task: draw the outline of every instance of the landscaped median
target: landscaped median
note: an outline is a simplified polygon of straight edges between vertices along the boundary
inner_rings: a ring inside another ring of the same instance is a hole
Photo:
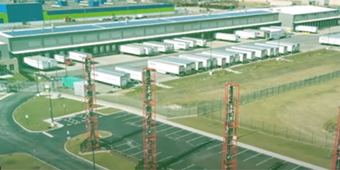
[[[14,119],[21,125],[25,128],[32,131],[43,131],[51,129],[51,125],[43,120],[51,119],[50,108],[50,102],[51,104],[54,118],[74,113],[80,112],[85,110],[84,102],[77,101],[65,98],[59,98],[55,95],[51,95],[51,103],[49,96],[44,96],[34,97],[21,105],[15,110],[14,115]],[[97,108],[102,106],[96,105]]]
[[[31,156],[32,155],[18,153],[17,154],[13,154],[5,155],[0,156],[0,168],[4,169],[5,170],[23,170],[34,169],[39,170],[37,169],[46,170],[56,170],[58,169],[54,167]]]
[[[136,165],[133,163],[121,157],[112,154],[108,151],[102,151],[98,153],[95,153],[96,155],[95,159],[97,164],[102,166],[111,170],[129,170],[134,169]],[[90,161],[92,161],[92,153],[85,154],[81,153],[80,152],[80,145],[86,138],[86,134],[82,134],[82,135],[77,136],[66,142],[65,147],[68,151],[76,155],[86,159]],[[111,136],[111,133],[104,131],[99,131],[99,135],[103,138]]]

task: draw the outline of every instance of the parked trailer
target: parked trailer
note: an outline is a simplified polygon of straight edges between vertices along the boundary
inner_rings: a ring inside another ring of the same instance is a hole
[[[144,45],[152,46],[157,48],[159,52],[165,52],[163,53],[173,52],[174,50],[174,45],[172,44],[161,42],[153,41],[149,41],[147,42],[143,42]]]
[[[224,48],[224,51],[235,56],[235,59],[237,63],[241,62],[243,63],[247,61],[247,54],[244,52],[237,52],[226,50]]]
[[[207,40],[205,39],[196,38],[188,37],[181,37],[181,39],[187,40],[191,40],[195,41],[197,46],[202,47],[206,47],[207,45]]]
[[[72,60],[68,57],[64,55],[56,54],[54,54],[54,58],[57,62],[62,63],[66,65],[72,65],[73,64]]]
[[[203,70],[207,70],[205,69],[212,67],[212,62],[210,61],[213,61],[209,58],[198,56],[198,54],[180,54],[179,57],[180,58],[188,59],[196,62],[202,62],[202,66],[204,67]]]
[[[210,51],[204,51],[200,53],[207,55],[210,55],[217,58],[218,60],[222,60],[218,63],[220,67],[224,66],[223,67],[227,64],[232,64],[234,59],[234,55],[232,55],[227,53],[217,52],[212,50]],[[220,64],[225,64],[223,65]]]
[[[158,53],[158,48],[156,47],[143,44],[137,43],[133,43],[132,45],[146,49],[145,50],[145,55],[149,56],[158,54],[159,52]]]
[[[267,39],[280,39],[286,37],[287,34],[284,30],[276,28],[268,27],[261,27],[260,30],[268,31],[267,32]]]
[[[293,53],[296,53],[300,51],[300,44],[298,43],[289,42],[277,41],[270,41],[267,43],[271,43],[276,44],[274,43],[279,43],[283,45],[287,45],[289,49],[290,48],[291,48]]]
[[[195,55],[193,56],[205,59],[210,60],[211,64],[212,65],[208,67],[210,68],[217,68],[219,66],[218,63],[219,62],[217,58],[210,55],[206,55],[201,53],[196,53],[192,54],[193,53],[189,54],[180,54],[183,55]]]
[[[126,44],[124,45],[120,45],[120,52],[124,54],[130,54],[139,56],[143,56],[146,55],[146,51],[145,48],[138,46],[130,44]]]
[[[266,57],[265,56],[267,55],[267,52],[265,50],[251,49],[249,47],[235,46],[231,46],[232,49],[244,50],[249,51],[254,51],[255,53],[255,58],[261,59]]]
[[[174,64],[172,62],[164,61],[166,60],[156,59],[151,59],[153,60],[148,60],[148,67],[156,70],[156,72],[164,74],[168,74],[174,76],[180,76],[180,77],[185,75],[186,73],[186,69],[184,65]]]
[[[304,32],[316,34],[318,31],[318,27],[312,26],[308,26],[298,25],[300,26],[296,26],[295,29],[296,32]]]
[[[172,56],[167,56],[169,57],[164,57],[159,59],[174,63],[180,64],[185,66],[186,70],[186,74],[191,74],[196,73],[196,63],[194,61],[190,61],[180,60],[180,58]]]
[[[187,63],[192,62],[195,64],[195,71],[200,71],[205,70],[204,65],[203,67],[203,62],[201,61],[192,60],[184,58],[176,57],[171,57],[169,58],[176,60],[174,61],[178,61],[189,62]]]
[[[255,29],[244,29],[243,31],[247,32],[251,32],[256,34],[256,38],[264,38],[262,39],[267,38],[268,34],[267,36],[267,31]]]
[[[287,52],[290,53],[294,53],[295,52],[294,47],[292,44],[285,44],[279,41],[273,42],[275,41],[268,41],[264,43],[273,45],[282,46],[286,46],[287,48]]]
[[[190,47],[188,42],[179,41],[168,39],[163,40],[164,44],[165,43],[173,44],[174,45],[174,49],[177,50],[188,50]]]
[[[209,50],[210,53],[210,51],[216,53],[218,53],[216,54],[223,56],[221,55],[227,56],[226,60],[226,64],[227,63],[230,65],[236,63],[240,61],[240,55],[228,52],[223,49],[211,49],[213,50]]]
[[[255,52],[254,51],[250,51],[246,50],[248,51],[235,49],[229,48],[227,48],[224,50],[234,52],[245,53],[248,60],[254,60],[255,58]]]
[[[173,40],[182,42],[186,42],[189,43],[189,47],[191,48],[195,48],[197,45],[196,46],[196,41],[194,40],[190,40],[179,38],[174,38]]]
[[[24,63],[27,64],[27,65],[37,69],[43,70],[57,68],[58,64],[56,60],[47,57],[39,56],[32,56],[28,57],[24,57]]]
[[[130,75],[131,74],[120,71],[112,70],[108,70],[97,68],[99,69],[95,69],[95,70],[92,74],[93,79],[96,81],[109,84],[116,88],[125,88],[127,87],[130,80]]]
[[[282,30],[286,31],[288,37],[289,36],[290,37],[293,33],[293,32],[292,28],[288,27],[276,26],[269,26],[272,28],[282,29]]]
[[[240,37],[241,36],[236,35],[236,34],[220,33],[216,33],[214,36],[216,40],[221,40],[233,42],[238,42]]]
[[[237,31],[235,31],[235,33],[238,37],[239,35],[239,38],[244,39],[256,39],[257,37],[257,36],[256,32],[250,32],[239,30]]]
[[[130,75],[130,79],[135,81],[142,82],[142,69],[132,68],[134,67],[122,66],[117,66],[116,65],[115,70],[125,72],[125,73],[129,73]]]
[[[267,48],[271,49],[273,51],[273,55],[274,57],[279,56],[280,56],[279,48],[278,47],[268,46],[259,45],[258,43],[253,43],[255,44],[251,44],[258,47]]]
[[[284,55],[288,53],[287,48],[286,46],[280,46],[276,45],[268,44],[264,42],[262,43],[255,43],[255,45],[258,45],[262,46],[269,47],[277,48],[280,55]]]
[[[322,45],[329,45],[340,46],[340,35],[339,35],[331,34],[333,35],[328,35],[320,36],[319,39],[319,43]]]
[[[265,50],[263,51],[267,54],[264,56],[271,57],[272,57],[276,55],[274,52],[274,49],[270,47],[256,46],[258,45],[252,44],[243,44],[245,45],[240,45],[244,47],[250,47],[248,48],[252,49]]]
[[[69,51],[68,55],[71,60],[80,62],[84,62],[86,57],[91,57],[92,55],[88,53],[76,51]]]

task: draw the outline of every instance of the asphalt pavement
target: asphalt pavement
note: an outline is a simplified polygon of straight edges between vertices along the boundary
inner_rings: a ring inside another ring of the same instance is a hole
[[[0,154],[22,153],[26,153],[38,158],[39,159],[60,169],[65,170],[70,169],[75,170],[79,169],[80,170],[92,170],[93,168],[92,164],[71,155],[67,153],[64,149],[64,144],[67,139],[57,138],[51,138],[41,133],[30,133],[24,130],[13,121],[12,114],[17,107],[35,95],[35,92],[19,92],[8,97],[0,101],[0,105],[2,109],[0,111],[0,118],[1,122],[0,127]],[[85,126],[81,127],[85,130]],[[99,166],[97,169],[100,170]]]

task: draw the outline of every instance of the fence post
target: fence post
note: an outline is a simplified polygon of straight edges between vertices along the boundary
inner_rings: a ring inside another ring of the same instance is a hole
[[[253,129],[253,119],[251,119],[251,129]]]
[[[287,140],[288,134],[288,127],[286,127],[285,139],[286,138]]]
[[[274,137],[276,134],[276,124],[274,124],[273,133]]]
[[[314,132],[312,132],[312,137],[311,144],[314,144]]]
[[[299,129],[298,137],[298,141],[302,140],[301,139],[301,129]]]
[[[262,121],[262,132],[264,132],[264,121]]]

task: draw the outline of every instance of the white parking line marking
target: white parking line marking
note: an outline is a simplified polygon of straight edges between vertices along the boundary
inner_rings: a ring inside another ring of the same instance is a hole
[[[161,162],[168,159],[172,158],[174,156],[168,156],[168,157],[158,160],[158,162]]]
[[[192,164],[180,170],[185,170],[190,168],[196,165]]]
[[[137,120],[139,121],[129,122],[132,124],[136,124],[138,122],[144,121],[142,120]]]
[[[258,166],[274,158],[275,157],[271,157],[267,159],[255,165]]]
[[[160,152],[156,153],[156,155],[158,155],[162,153],[163,152]]]
[[[216,145],[215,145],[211,147],[207,148],[207,150],[210,150],[218,146],[221,146],[223,144],[221,143]]]
[[[187,143],[191,142],[200,138],[204,137],[205,136],[201,136],[197,137],[187,141]]]
[[[171,136],[169,135],[175,134],[181,131],[184,131],[182,130],[177,130],[179,131],[172,132],[166,135],[167,136]]]
[[[178,164],[184,161],[182,160],[179,161],[174,163],[169,166],[172,166]]]
[[[169,127],[168,127],[164,129],[157,131],[158,132],[162,132],[173,128],[175,128],[171,126]]]
[[[137,146],[134,146],[130,148],[123,150],[122,151],[122,152],[126,152],[126,151],[140,147],[140,145],[135,145]]]
[[[130,116],[130,114],[125,114],[118,116],[112,118],[117,119],[124,117],[129,116]]]
[[[144,152],[142,151],[144,150],[137,152],[133,154],[130,154],[133,156],[137,155]]]
[[[257,154],[256,154],[243,160],[243,162],[245,162],[261,154],[259,153]]]
[[[248,151],[250,150],[244,150],[242,151],[237,153],[236,155],[239,155]]]
[[[134,116],[121,120],[125,122],[126,121],[132,119],[139,118],[141,117]]]
[[[293,169],[291,170],[296,170],[302,166],[298,166]]]
[[[55,137],[54,136],[46,132],[43,132],[41,133],[51,138]]]
[[[179,140],[181,138],[189,136],[194,133],[189,132],[191,133],[189,133],[185,135],[183,135],[177,138],[175,138],[175,140]]]
[[[114,147],[118,147],[126,145],[128,144],[125,143],[117,145]]]

